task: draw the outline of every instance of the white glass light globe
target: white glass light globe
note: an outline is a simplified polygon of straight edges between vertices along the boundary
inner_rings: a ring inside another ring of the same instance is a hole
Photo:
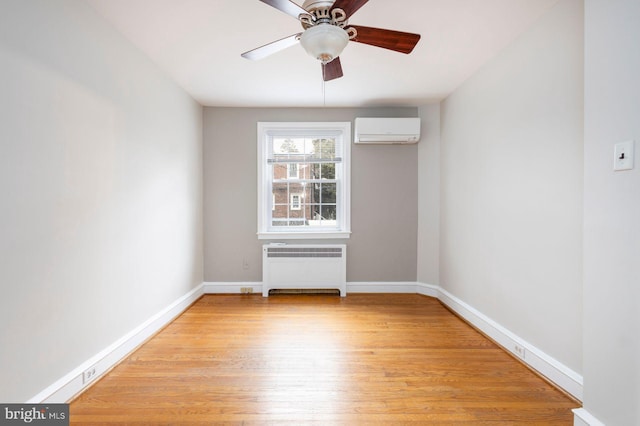
[[[349,36],[342,28],[329,24],[321,24],[309,28],[303,33],[300,39],[301,44],[308,54],[326,64],[340,55],[347,44],[349,40]]]

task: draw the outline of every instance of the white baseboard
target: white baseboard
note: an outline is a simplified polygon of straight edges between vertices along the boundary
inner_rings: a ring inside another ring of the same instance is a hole
[[[582,401],[583,385],[582,376],[567,367],[477,310],[438,286],[414,282],[349,282],[347,286],[347,293],[415,293],[437,298],[460,316],[498,343],[506,350],[519,357],[525,363],[577,399]],[[217,283],[207,282],[197,287],[121,338],[30,399],[27,403],[39,403],[43,402],[58,403],[66,402],[93,382],[83,385],[83,372],[92,367],[96,369],[96,378],[108,371],[134,349],[180,314],[203,294],[240,294],[243,288],[251,288],[253,293],[261,294],[262,290],[262,282]],[[574,410],[576,418],[583,422],[578,425],[599,426],[603,425],[583,409]],[[515,350],[516,346],[524,349],[524,357]]]
[[[347,282],[347,294],[352,293],[403,293],[416,294],[416,282]]]
[[[572,410],[574,414],[574,426],[605,426],[605,425],[583,408],[581,408]]]
[[[203,294],[203,284],[186,294],[110,345],[86,361],[45,389],[30,399],[27,403],[65,403],[79,393],[120,362],[129,353],[161,329],[184,311]],[[83,373],[90,368],[95,368],[96,374],[89,383],[83,384]]]
[[[447,306],[471,324],[483,332],[506,350],[520,359],[526,364],[541,374],[581,402],[583,395],[583,377],[533,345],[518,336],[469,305],[441,288],[438,288],[438,299]],[[524,352],[518,353],[516,346],[523,348]]]
[[[416,293],[431,297],[438,298],[439,296],[439,287],[434,285],[421,283],[416,283]]]
[[[249,288],[251,289],[250,293],[262,293],[262,282],[231,282],[227,283],[223,282],[205,282],[203,286],[204,294],[241,294],[243,288]]]
[[[347,293],[406,293],[413,294],[417,292],[415,282],[347,282]],[[222,282],[206,282],[204,285],[204,294],[238,294],[242,293],[242,288],[252,288],[251,293],[262,293],[262,282],[232,282],[228,283]],[[436,297],[434,291],[433,297]]]

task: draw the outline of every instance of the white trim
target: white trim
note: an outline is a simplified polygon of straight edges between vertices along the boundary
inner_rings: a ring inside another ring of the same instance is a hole
[[[204,289],[204,294],[242,294],[242,288],[252,288],[252,293],[258,294],[262,294],[262,282],[227,282],[229,283],[221,282],[206,282],[203,287]]]
[[[348,282],[347,293],[415,293],[437,298],[444,304],[495,341],[506,350],[517,356],[515,349],[516,344],[525,349],[525,358],[521,360],[580,401],[583,393],[583,379],[580,375],[445,290],[438,286],[416,282]],[[82,384],[82,373],[92,367],[96,368],[97,376],[103,375],[122,360],[128,354],[184,311],[203,294],[241,294],[242,288],[251,287],[254,294],[260,294],[262,290],[262,282],[236,282],[232,283],[206,282],[192,290],[146,321],[27,401],[27,403],[55,403],[66,402],[89,385]],[[604,426],[584,409],[576,409],[574,413],[576,425],[583,426]]]
[[[416,293],[416,282],[347,282],[347,293],[409,293],[411,294]]]
[[[351,228],[351,121],[345,122],[257,122],[257,172],[258,181],[257,186],[258,190],[257,211],[257,234],[259,239],[319,239],[350,238]],[[337,135],[342,139],[340,143],[343,149],[341,157],[342,173],[336,167],[336,182],[338,186],[338,197],[336,201],[338,226],[324,231],[317,231],[307,228],[303,231],[281,232],[277,229],[271,229],[269,217],[273,211],[273,204],[272,209],[268,209],[270,200],[267,194],[272,194],[272,189],[269,184],[271,178],[267,161],[269,147],[266,144],[269,133],[276,130],[283,131],[289,131],[293,129],[298,129],[311,135],[315,130],[322,132],[335,130]]]
[[[203,285],[202,284],[189,292],[101,351],[81,364],[73,370],[28,400],[27,403],[65,403],[90,385],[116,365],[128,354],[172,321],[185,310],[203,294]],[[83,372],[92,367],[96,368],[97,376],[87,384],[83,384]]]
[[[316,232],[306,231],[304,232],[261,232],[257,234],[259,240],[296,240],[303,239],[307,240],[312,239],[346,239],[350,238],[351,232],[347,231],[344,232],[334,231]]]
[[[420,282],[416,283],[416,293],[431,297],[438,298],[439,294],[439,287],[435,285],[420,283],[418,283]]]
[[[291,210],[294,211],[300,211],[302,208],[302,194],[298,193],[293,193],[291,194],[290,195],[290,202]],[[297,203],[294,202],[295,197],[297,197]]]
[[[596,418],[583,408],[573,409],[574,417],[574,426],[606,426]]]
[[[347,293],[404,293],[413,294],[417,292],[415,282],[347,282]],[[252,293],[261,293],[263,288],[263,282],[206,282],[204,285],[204,294],[242,294],[242,288],[249,287],[253,289]],[[430,294],[420,293],[430,296]]]
[[[287,166],[287,179],[299,179],[299,170],[298,163],[288,163]],[[295,170],[296,172],[294,176],[291,172],[291,169],[294,164],[296,166]]]
[[[582,376],[496,322],[482,313],[440,287],[438,293],[438,299],[463,318],[488,336],[509,352],[513,354],[525,363],[577,399],[581,401],[583,396],[583,380]],[[516,345],[525,349],[524,360],[515,350]]]

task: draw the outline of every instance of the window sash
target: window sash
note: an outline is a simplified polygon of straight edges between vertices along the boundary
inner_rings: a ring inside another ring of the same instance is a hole
[[[272,232],[281,232],[286,231],[301,232],[307,229],[317,233],[317,228],[339,231],[341,223],[341,215],[345,213],[340,205],[342,186],[342,177],[343,173],[342,166],[336,166],[334,173],[336,179],[296,179],[290,178],[274,179],[273,163],[267,166],[267,174],[272,178],[267,182],[272,193],[286,191],[286,203],[276,203],[275,196],[271,197],[272,204],[270,208],[271,213],[267,219],[267,231]],[[301,196],[299,209],[293,207],[293,196],[300,194],[300,191],[309,192],[314,202],[307,202]],[[323,200],[323,189],[332,188],[335,192],[334,197]],[[335,218],[324,218],[323,212],[329,207],[335,210]],[[291,225],[287,222],[287,219],[303,220],[307,223],[296,223],[294,229],[290,229]],[[305,216],[301,217],[291,218],[291,211],[300,212]],[[287,217],[278,216],[277,213],[286,210]],[[315,214],[316,210],[318,215],[324,219],[316,219]],[[317,198],[312,195],[318,193]],[[290,170],[287,168],[287,176]],[[316,191],[315,185],[319,186]]]
[[[258,123],[258,162],[260,190],[259,195],[259,208],[258,233],[260,238],[301,237],[305,235],[311,238],[336,238],[347,237],[350,233],[350,179],[349,166],[351,130],[349,122],[344,123]],[[290,184],[313,186],[317,185],[315,202],[311,203],[303,196],[299,198],[299,208],[294,212],[303,213],[304,218],[291,217],[292,205],[292,194]],[[275,178],[274,167],[278,164],[285,165],[298,162],[298,178],[291,177],[287,166],[286,178]],[[321,178],[325,168],[316,169],[314,176],[304,175],[302,165],[312,165],[335,164],[330,169],[329,176],[333,179]],[[287,206],[282,202],[276,203],[274,189],[276,185],[287,185]],[[321,144],[320,154],[313,151],[317,146],[310,147],[309,144],[321,139],[333,139],[332,146],[325,151]],[[317,222],[313,214],[328,215],[328,219]],[[283,147],[283,138],[291,138],[291,146]],[[285,218],[283,211],[284,207],[289,212]],[[279,147],[273,140],[282,141]]]
[[[341,157],[337,157],[333,160],[327,159],[317,159],[313,158],[303,159],[283,159],[285,158],[279,159],[267,159],[267,164],[277,164],[281,163],[283,164],[298,163],[303,164],[310,163],[329,164],[333,164],[340,163],[343,161]]]

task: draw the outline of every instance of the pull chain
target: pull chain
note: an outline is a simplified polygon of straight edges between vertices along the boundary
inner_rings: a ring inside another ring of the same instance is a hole
[[[323,78],[323,107],[326,107],[326,83]]]
[[[326,107],[326,82],[324,76],[325,78],[326,68],[326,64],[323,63],[322,65],[323,69],[322,87],[323,99],[323,107]]]

